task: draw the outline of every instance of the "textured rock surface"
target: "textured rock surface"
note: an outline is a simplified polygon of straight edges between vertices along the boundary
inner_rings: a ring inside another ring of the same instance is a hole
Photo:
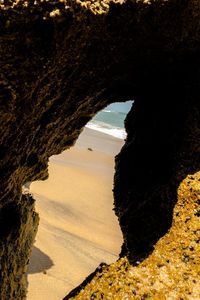
[[[31,252],[31,248],[37,231],[39,218],[37,214],[34,211],[34,199],[29,195],[22,195],[19,200],[12,201],[6,204],[1,208],[0,219],[0,291],[1,299],[24,299],[26,295],[26,280],[24,275],[26,266],[27,266]]]
[[[155,243],[167,232],[171,225],[173,208],[177,200],[177,188],[186,176],[200,170],[200,103],[199,99],[200,73],[200,2],[195,0],[177,1],[116,1],[23,1],[1,1],[0,28],[0,131],[0,169],[1,173],[0,190],[0,239],[1,243],[0,256],[1,273],[0,282],[0,299],[23,299],[25,292],[23,285],[23,277],[38,221],[34,208],[33,200],[28,196],[21,196],[22,183],[39,179],[45,179],[48,175],[47,168],[49,156],[59,153],[73,144],[86,122],[98,111],[111,102],[135,99],[135,103],[125,122],[128,135],[126,143],[116,161],[116,169],[114,193],[116,214],[119,218],[124,238],[122,255],[126,254],[133,263],[146,257],[153,249]]]
[[[109,266],[105,266],[98,272],[94,278],[90,279],[88,284],[84,290],[83,288],[76,297],[72,294],[64,299],[83,299],[87,300],[92,299],[157,299],[200,299],[200,286],[197,279],[200,274],[200,257],[198,254],[200,250],[199,206],[200,200],[200,171],[192,176],[188,176],[181,184],[178,189],[178,201],[174,210],[172,227],[169,231],[155,246],[153,253],[145,260],[137,266],[132,266],[126,257],[120,259],[115,263]]]

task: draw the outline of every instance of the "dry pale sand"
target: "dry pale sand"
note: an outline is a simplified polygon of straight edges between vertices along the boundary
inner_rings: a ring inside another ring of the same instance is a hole
[[[123,141],[99,132],[86,128],[74,147],[57,156],[53,156],[50,160],[49,167],[49,179],[45,181],[39,181],[31,184],[31,191],[36,199],[36,209],[40,216],[40,223],[28,271],[28,300],[61,300],[72,289],[78,285],[102,262],[110,263],[116,260],[120,251],[120,247],[122,243],[122,238],[118,223],[113,211],[113,199],[112,192],[114,168],[114,157],[119,151],[122,146]],[[87,149],[92,148],[93,152]]]

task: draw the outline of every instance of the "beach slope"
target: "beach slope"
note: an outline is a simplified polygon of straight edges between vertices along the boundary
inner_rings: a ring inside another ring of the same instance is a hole
[[[102,262],[110,263],[116,260],[118,256],[122,242],[122,237],[118,222],[113,210],[113,197],[112,192],[114,169],[114,157],[121,149],[123,141],[103,133],[95,131],[86,127],[75,145],[75,146],[59,155],[51,157],[49,165],[49,179],[45,181],[39,181],[31,184],[31,192],[36,200],[36,209],[40,216],[40,223],[28,270],[28,300],[60,300],[72,289],[78,285]]]

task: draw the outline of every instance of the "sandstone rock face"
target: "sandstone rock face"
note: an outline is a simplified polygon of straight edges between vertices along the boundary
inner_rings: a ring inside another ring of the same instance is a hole
[[[200,171],[191,176],[187,176],[180,185],[177,192],[178,201],[174,209],[172,226],[167,234],[158,241],[153,252],[141,263],[137,263],[134,267],[125,256],[109,266],[103,266],[88,278],[86,287],[81,289],[76,289],[63,299],[75,299],[79,300],[86,299],[163,299],[199,299],[200,295],[200,287],[197,280],[199,272],[200,258],[198,254],[200,250],[200,242],[199,217],[198,217],[200,197],[199,191],[200,185]]]
[[[22,195],[22,185],[28,181],[48,178],[47,166],[49,157],[62,151],[73,145],[85,124],[101,109],[111,102],[135,99],[134,105],[126,120],[127,140],[121,152],[116,159],[116,171],[114,183],[115,210],[121,226],[124,238],[122,255],[126,255],[131,262],[141,261],[153,250],[155,243],[171,228],[173,209],[177,201],[177,189],[184,178],[200,169],[200,103],[199,99],[200,73],[200,4],[198,0],[174,1],[116,1],[50,1],[14,1],[2,1],[0,5],[0,61],[1,65],[0,76],[0,167],[1,171],[0,192],[0,299],[23,299],[25,295],[24,274],[37,228],[39,218],[34,211],[34,200],[28,195]]]

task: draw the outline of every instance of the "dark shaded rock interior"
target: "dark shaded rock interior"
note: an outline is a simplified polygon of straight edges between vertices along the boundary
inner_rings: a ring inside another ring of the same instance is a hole
[[[114,182],[115,211],[118,216],[124,239],[121,255],[127,255],[132,263],[143,260],[153,249],[156,242],[167,232],[171,225],[173,208],[177,201],[177,187],[187,175],[200,170],[200,104],[199,97],[200,75],[200,46],[200,1],[165,1],[159,0],[151,2],[127,0],[122,5],[113,1],[34,1],[27,1],[27,6],[21,1],[4,1],[0,6],[0,61],[1,65],[0,76],[0,170],[1,174],[0,189],[0,287],[0,299],[23,299],[25,295],[24,274],[38,225],[38,217],[34,210],[34,200],[28,195],[22,195],[21,188],[25,182],[48,178],[48,158],[72,146],[85,125],[97,112],[108,104],[116,101],[135,100],[133,107],[127,117],[125,124],[128,135],[126,142],[121,152],[116,158],[116,171]]]

